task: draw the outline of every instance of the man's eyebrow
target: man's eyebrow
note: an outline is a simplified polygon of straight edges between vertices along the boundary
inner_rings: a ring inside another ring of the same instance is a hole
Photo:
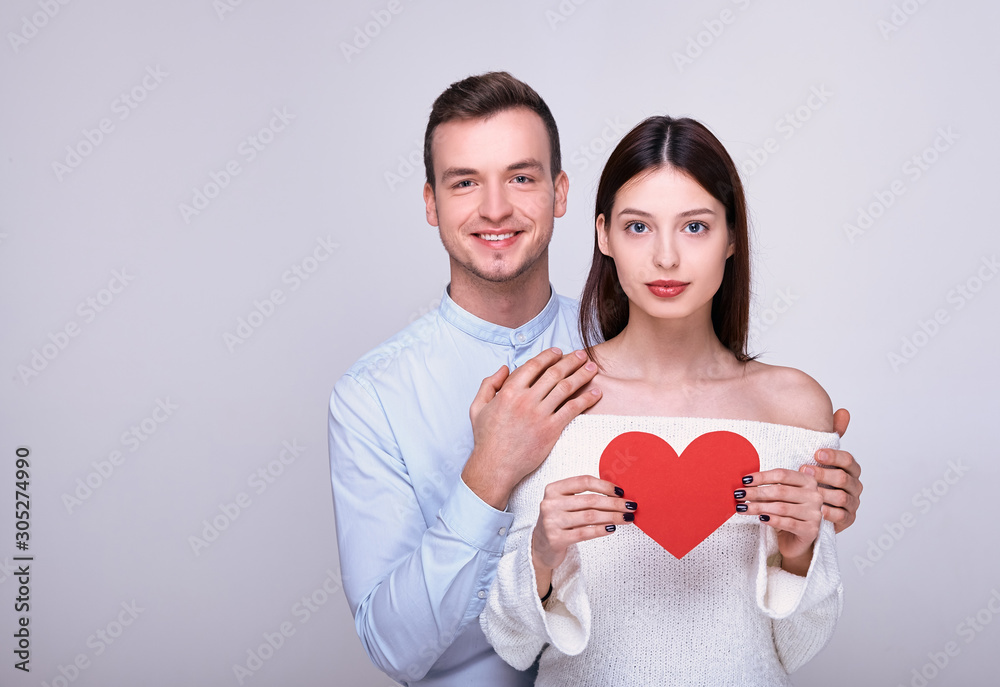
[[[449,180],[457,177],[472,176],[476,174],[477,170],[470,168],[453,168],[449,168],[443,171],[442,176],[442,182],[446,182]]]
[[[540,172],[544,170],[544,167],[537,159],[529,158],[512,164],[507,167],[507,171],[532,170],[538,171]]]

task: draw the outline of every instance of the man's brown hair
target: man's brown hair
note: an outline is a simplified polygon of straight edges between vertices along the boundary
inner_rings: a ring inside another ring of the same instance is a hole
[[[424,137],[424,160],[427,183],[434,189],[435,183],[431,146],[434,132],[439,125],[457,119],[474,119],[487,118],[507,110],[523,107],[535,112],[542,120],[546,128],[550,142],[551,172],[553,181],[561,170],[561,158],[557,125],[546,103],[532,88],[504,71],[472,76],[452,84],[434,101]]]

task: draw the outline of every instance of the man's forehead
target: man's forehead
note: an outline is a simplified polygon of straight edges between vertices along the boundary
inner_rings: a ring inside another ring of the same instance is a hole
[[[461,158],[454,163],[469,167],[475,159],[496,162],[502,162],[505,166],[528,158],[535,159],[547,167],[549,162],[549,149],[548,132],[540,116],[526,108],[516,108],[495,113],[487,117],[453,119],[439,125],[432,134],[431,151],[436,163],[441,157],[452,158]],[[449,161],[440,160],[446,164],[453,164]]]

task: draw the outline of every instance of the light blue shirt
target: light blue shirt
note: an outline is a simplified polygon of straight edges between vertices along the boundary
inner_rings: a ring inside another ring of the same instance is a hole
[[[523,326],[512,329],[485,322],[459,307],[445,291],[441,305],[362,357],[336,384],[330,400],[329,439],[332,483],[343,585],[363,646],[375,665],[394,679],[412,686],[449,686],[520,687],[534,684],[534,672],[519,672],[502,661],[487,643],[479,622],[513,516],[488,506],[459,477],[474,445],[468,410],[483,380],[505,364],[512,370],[553,345],[567,352],[579,348],[577,302],[552,294],[544,310]]]

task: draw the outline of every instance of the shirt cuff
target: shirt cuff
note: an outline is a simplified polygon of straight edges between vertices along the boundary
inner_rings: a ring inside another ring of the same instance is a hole
[[[477,496],[466,484],[463,479],[459,476],[453,490],[442,506],[439,516],[444,523],[464,540],[478,549],[499,555],[503,553],[507,534],[513,521],[513,514],[495,509]]]

